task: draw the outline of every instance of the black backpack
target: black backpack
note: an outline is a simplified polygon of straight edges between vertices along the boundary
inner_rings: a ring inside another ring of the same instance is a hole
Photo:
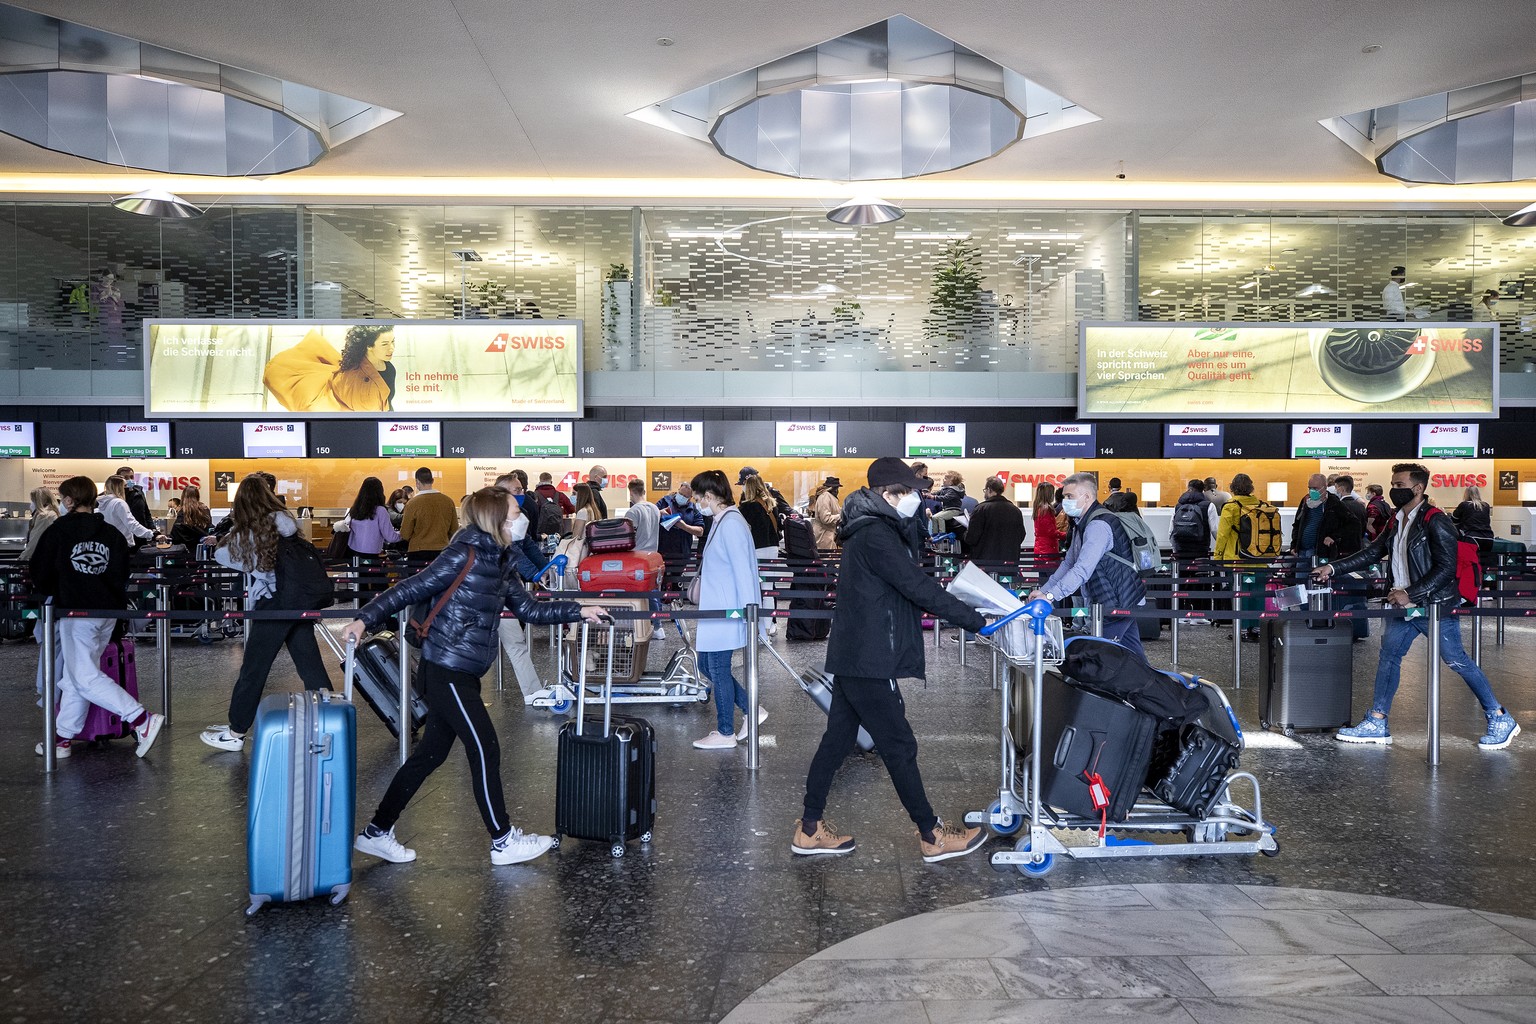
[[[1163,728],[1179,726],[1195,721],[1210,708],[1209,700],[1200,688],[1171,674],[1152,668],[1143,658],[1115,641],[1097,637],[1073,637],[1067,643],[1061,671],[1068,682],[1114,697],[1160,720]]]
[[[276,574],[276,599],[278,608],[289,610],[319,610],[333,605],[336,599],[334,583],[326,572],[321,554],[315,546],[297,535],[279,537],[275,564]]]
[[[554,497],[546,495],[536,495],[537,505],[534,526],[537,537],[561,536],[563,519],[558,501]]]
[[[810,524],[802,517],[797,514],[785,516],[781,527],[785,558],[794,561],[815,560],[820,556]]]
[[[1176,506],[1170,526],[1170,540],[1175,542],[1174,546],[1186,549],[1199,547],[1207,543],[1209,526],[1204,504],[1197,502],[1187,502]]]

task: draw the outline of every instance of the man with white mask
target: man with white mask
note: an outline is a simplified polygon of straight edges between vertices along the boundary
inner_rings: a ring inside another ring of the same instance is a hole
[[[507,530],[513,542],[507,552],[514,560],[518,574],[524,581],[533,581],[545,563],[542,549],[535,540],[529,540],[530,520],[521,512],[516,493],[521,490],[520,481],[509,472],[498,477],[494,486],[512,497],[508,505]],[[545,687],[532,660],[528,628],[516,618],[502,617],[498,630],[500,643],[511,665],[525,703],[529,703]]]
[[[906,811],[916,828],[923,861],[934,863],[975,851],[986,839],[979,829],[942,822],[929,804],[917,764],[917,745],[896,680],[926,675],[920,619],[924,609],[973,633],[985,625],[985,617],[949,594],[920,567],[926,529],[918,516],[921,481],[909,466],[893,456],[875,460],[868,469],[868,485],[847,498],[838,531],[842,554],[836,590],[838,598],[827,650],[826,671],[835,677],[826,730],[809,770],[802,818],[795,823],[791,849],[797,855],[848,854],[856,847],[854,837],[840,834],[822,817],[835,773],[855,745],[860,725],[870,734]]]
[[[1041,598],[1054,603],[1080,591],[1089,603],[1104,606],[1103,637],[1118,642],[1145,659],[1136,618],[1108,616],[1107,611],[1113,608],[1135,608],[1145,597],[1145,588],[1138,575],[1128,534],[1116,515],[1098,503],[1098,481],[1093,473],[1081,472],[1067,477],[1063,484],[1062,509],[1072,522],[1072,541],[1065,560],[1043,584],[1029,595],[1030,600]]]

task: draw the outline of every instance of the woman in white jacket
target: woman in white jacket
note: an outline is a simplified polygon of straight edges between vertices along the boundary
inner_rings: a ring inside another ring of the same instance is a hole
[[[712,519],[700,554],[698,607],[701,611],[743,609],[751,604],[763,603],[756,554],[749,526],[734,503],[732,489],[724,472],[708,469],[690,482],[695,504],[703,515]],[[692,744],[699,749],[732,749],[746,734],[746,722],[738,734],[733,723],[736,707],[748,714],[747,692],[731,673],[732,654],[749,643],[746,620],[738,619],[699,619],[695,645],[701,670],[713,687],[718,728]],[[766,718],[765,710],[757,709],[759,723]]]
[[[130,508],[126,501],[126,488],[122,477],[112,476],[106,479],[97,510],[109,524],[115,527],[123,534],[131,549],[138,543],[152,541],[158,538],[159,534],[139,523],[133,516]]]

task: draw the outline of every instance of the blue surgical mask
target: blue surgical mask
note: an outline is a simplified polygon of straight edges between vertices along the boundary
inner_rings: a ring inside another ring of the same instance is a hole
[[[712,517],[715,513],[714,508],[701,506],[695,501],[695,506],[701,513],[703,515],[707,517]]]
[[[1069,497],[1064,497],[1061,504],[1062,510],[1069,518],[1075,519],[1080,517],[1084,511],[1076,499]]]

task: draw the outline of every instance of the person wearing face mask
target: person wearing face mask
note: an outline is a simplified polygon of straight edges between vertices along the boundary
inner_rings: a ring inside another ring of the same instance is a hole
[[[1394,464],[1388,498],[1396,511],[1379,537],[1357,554],[1317,568],[1312,575],[1320,582],[1381,562],[1387,562],[1389,583],[1388,606],[1404,608],[1440,605],[1439,646],[1441,660],[1462,678],[1482,707],[1488,726],[1478,748],[1488,751],[1506,749],[1521,730],[1513,716],[1499,703],[1485,674],[1463,649],[1459,621],[1449,613],[1460,601],[1457,579],[1458,532],[1451,517],[1432,504],[1424,493],[1431,478],[1428,470],[1417,463]],[[1428,635],[1429,619],[1423,616],[1414,618],[1388,618],[1386,622],[1370,710],[1358,725],[1341,729],[1335,737],[1349,743],[1386,745],[1392,742],[1387,718],[1400,681],[1401,662],[1419,634]]]
[[[1080,591],[1089,603],[1105,607],[1103,637],[1118,642],[1145,659],[1136,618],[1108,616],[1107,609],[1136,607],[1145,598],[1145,589],[1135,566],[1130,539],[1117,516],[1099,503],[1097,477],[1084,471],[1067,477],[1063,484],[1063,510],[1072,522],[1072,542],[1062,563],[1045,582],[1029,595],[1029,599],[1042,598],[1055,604]]]
[[[1325,474],[1315,473],[1308,479],[1308,494],[1298,502],[1297,511],[1293,524],[1291,543],[1292,553],[1300,559],[1304,568],[1314,556],[1329,559],[1336,557],[1340,550],[1340,540],[1353,521],[1335,493],[1327,487]]]
[[[591,486],[594,500],[598,514],[596,518],[603,519],[609,518],[608,508],[602,492],[607,483],[608,475],[605,468],[601,464],[592,466],[589,472],[589,482]]]
[[[835,773],[853,749],[861,725],[872,738],[906,812],[916,828],[920,855],[929,864],[973,852],[986,840],[980,829],[949,824],[938,817],[928,801],[917,762],[918,748],[897,679],[925,677],[925,662],[920,619],[924,610],[974,632],[986,624],[986,618],[951,595],[921,569],[925,531],[919,516],[921,481],[901,459],[886,456],[870,463],[867,485],[848,498],[839,532],[843,551],[836,588],[838,596],[827,652],[826,671],[835,677],[826,729],[808,771],[802,817],[795,824],[790,848],[795,855],[844,855],[855,850],[855,837],[841,834],[823,817]]]
[[[841,483],[836,476],[828,476],[812,495],[810,504],[813,532],[817,548],[822,551],[835,551],[838,545],[837,535],[842,516],[842,510],[839,498]]]
[[[659,533],[658,550],[665,562],[663,589],[676,590],[682,587],[682,575],[691,556],[694,542],[704,534],[704,518],[693,503],[693,492],[688,482],[681,482],[676,491],[658,500],[657,505],[661,521],[672,520],[671,525],[662,527]]]
[[[527,583],[536,580],[547,561],[537,540],[530,535],[531,522],[517,501],[520,481],[513,473],[498,476],[495,482],[495,489],[509,498],[505,528],[510,544],[507,550],[519,578]],[[498,627],[499,642],[511,665],[525,704],[529,704],[545,687],[531,657],[531,640],[527,626],[516,618],[502,617]]]
[[[751,530],[735,503],[731,486],[723,471],[709,470],[695,476],[690,484],[698,510],[711,522],[700,552],[698,575],[698,607],[700,611],[742,609],[751,604],[762,605],[762,594]],[[734,724],[735,707],[749,714],[746,689],[734,678],[731,668],[732,655],[750,642],[745,619],[699,619],[695,641],[700,670],[712,685],[717,715],[717,729],[692,744],[696,749],[733,749],[748,730],[745,719],[739,733]],[[760,724],[768,713],[760,707],[756,711]]]

